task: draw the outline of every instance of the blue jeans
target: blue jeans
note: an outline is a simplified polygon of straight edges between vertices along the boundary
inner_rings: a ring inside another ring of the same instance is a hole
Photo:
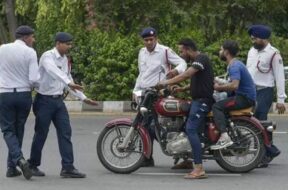
[[[267,120],[267,117],[268,113],[273,101],[273,87],[269,87],[259,90],[257,90],[257,102],[255,111],[254,116],[259,120]]]
[[[56,129],[58,141],[58,144],[62,160],[62,168],[68,170],[74,168],[73,164],[74,160],[73,153],[73,149],[71,139],[72,132],[68,113],[65,105],[62,99],[62,97],[56,98],[51,97],[42,95],[37,93],[35,100],[33,104],[33,111],[36,117],[35,126],[35,132],[31,148],[31,152],[29,162],[33,166],[38,166],[41,164],[42,150],[47,137],[49,131],[49,127],[52,121]]]
[[[9,151],[8,155],[7,164],[8,167],[16,167],[18,160],[23,157],[22,151],[21,150],[24,133],[24,129],[25,125],[27,119],[31,108],[32,100],[31,91],[27,92],[18,92],[0,93],[0,124],[3,135]]]
[[[202,164],[202,150],[201,143],[199,138],[198,131],[199,127],[205,122],[205,119],[210,109],[208,105],[202,102],[197,100],[193,100],[191,104],[191,106],[188,119],[186,125],[186,133],[187,135],[192,148],[194,163],[197,164]]]

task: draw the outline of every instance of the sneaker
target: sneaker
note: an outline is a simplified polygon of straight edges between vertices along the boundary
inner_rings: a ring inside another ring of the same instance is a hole
[[[273,159],[273,157],[272,157],[265,155],[261,161],[258,165],[257,168],[267,168],[269,164]]]
[[[232,145],[233,143],[233,142],[229,136],[223,137],[222,135],[214,146],[213,144],[210,148],[212,150],[217,150],[226,148]]]

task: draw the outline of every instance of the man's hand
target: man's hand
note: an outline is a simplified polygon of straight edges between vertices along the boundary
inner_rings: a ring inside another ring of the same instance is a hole
[[[91,105],[96,106],[99,104],[97,102],[88,98],[84,99],[83,102],[86,102],[84,103]]]
[[[216,82],[215,84],[214,82],[214,90],[219,91],[221,91],[220,88],[221,90],[220,86],[222,85],[218,85],[220,84]]]
[[[68,84],[68,87],[72,90],[74,91],[77,90],[83,91],[84,90],[83,86],[76,84],[72,82]]]
[[[176,94],[176,93],[185,91],[185,88],[181,87],[178,85],[174,85],[170,87],[170,89],[172,94]]]
[[[165,88],[165,86],[167,86],[165,79],[164,81],[161,81],[154,87],[159,90]]]
[[[179,74],[177,70],[175,69],[171,70],[166,74],[167,75],[165,76],[169,79],[174,77]]]
[[[277,103],[276,106],[277,111],[278,109],[278,114],[284,114],[285,110],[286,110],[285,105],[284,103]]]

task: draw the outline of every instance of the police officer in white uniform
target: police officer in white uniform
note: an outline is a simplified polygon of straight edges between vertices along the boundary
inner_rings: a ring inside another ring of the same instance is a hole
[[[146,88],[155,86],[159,81],[164,79],[167,75],[167,78],[172,78],[178,74],[182,73],[186,70],[187,66],[186,62],[173,51],[169,47],[162,45],[158,43],[157,32],[153,27],[149,27],[143,29],[140,35],[143,38],[144,46],[140,51],[138,57],[138,66],[139,72],[133,92],[141,90],[145,90]],[[154,166],[154,161],[152,155],[151,155],[150,159],[146,159],[143,166]],[[154,132],[151,127],[149,132],[152,142],[155,137]],[[173,69],[171,69],[171,65],[177,66]],[[149,119],[148,123],[151,123],[152,119]],[[137,98],[133,96],[133,99]]]
[[[277,102],[276,107],[280,115],[286,111],[284,101],[286,97],[285,90],[285,82],[283,62],[282,58],[279,51],[269,43],[269,39],[271,34],[271,30],[268,26],[262,25],[253,25],[249,28],[248,33],[252,39],[253,47],[249,51],[247,61],[247,68],[251,75],[253,79],[256,86],[257,94],[257,104],[255,112],[255,117],[260,120],[267,120],[268,113],[273,101],[273,97],[274,85],[277,89]],[[267,147],[267,156],[273,158],[279,155],[280,151],[273,144],[271,147]],[[268,165],[263,159],[263,163],[258,167],[267,167]]]
[[[62,93],[65,88],[68,88],[71,93],[86,103],[93,105],[98,105],[95,101],[87,98],[81,91],[83,89],[81,86],[74,83],[69,71],[68,60],[65,55],[72,46],[72,41],[73,37],[68,33],[62,32],[56,33],[55,40],[56,46],[42,55],[40,59],[39,70],[40,73],[39,86],[36,90],[37,94],[33,104],[33,111],[36,117],[35,128],[35,133],[33,139],[29,161],[30,167],[34,176],[45,176],[45,173],[39,170],[38,167],[41,163],[42,150],[48,134],[50,123],[52,121],[56,129],[61,157],[62,157],[62,168],[60,176],[64,177],[81,178],[87,177],[86,175],[78,171],[73,164],[74,160],[73,153],[73,149],[71,139],[71,127],[68,114],[67,109],[63,101]]]
[[[16,38],[15,42],[0,46],[0,123],[2,132],[9,151],[7,163],[8,167],[6,175],[8,177],[15,177],[21,175],[21,172],[16,168],[17,164],[21,169],[25,178],[30,180],[32,174],[27,163],[24,158],[21,150],[24,133],[24,127],[31,108],[32,100],[31,91],[36,82],[39,78],[37,58],[37,55],[32,46],[35,40],[34,37],[34,30],[30,27],[25,25],[17,27],[15,36]]]
[[[155,86],[159,81],[159,74],[164,67],[165,73],[160,74],[160,80],[164,80],[166,73],[168,78],[172,78],[178,74],[182,73],[186,70],[187,66],[186,62],[173,51],[173,50],[166,46],[159,44],[157,37],[157,31],[153,28],[150,27],[143,29],[140,35],[143,39],[144,45],[145,47],[141,48],[138,57],[138,64],[139,74],[137,78],[135,86],[133,91],[144,90],[149,87]],[[175,66],[175,69],[171,69],[171,64]]]

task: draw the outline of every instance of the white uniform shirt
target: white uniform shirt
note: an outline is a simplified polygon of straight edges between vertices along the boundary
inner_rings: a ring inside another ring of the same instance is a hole
[[[138,65],[139,73],[133,92],[144,89],[149,87],[154,86],[159,82],[159,72],[160,74],[160,80],[163,80],[168,72],[169,71],[167,63],[177,66],[175,69],[180,73],[184,72],[186,70],[187,66],[186,62],[173,51],[169,48],[165,46],[161,45],[157,43],[155,49],[151,52],[148,51],[145,47],[140,50],[138,57]],[[161,67],[165,68],[165,73],[161,72],[162,68]],[[167,51],[167,58],[166,55],[166,49]]]
[[[16,40],[15,42],[7,44],[0,46],[0,88],[4,93],[7,89],[7,92],[15,87],[18,91],[30,91],[35,83],[39,78],[38,66],[37,57],[36,51],[32,48],[26,45],[24,41],[20,40]]]
[[[64,88],[68,88],[68,90],[69,90],[71,94],[81,99],[82,100],[86,99],[86,96],[80,91],[76,90],[76,92],[72,91],[68,87],[68,84],[74,81],[69,71],[68,60],[66,56],[67,55],[61,56],[56,48],[53,49],[48,51],[47,51],[41,56],[40,61],[39,70],[40,74],[40,78],[38,82],[40,86],[35,90],[38,92],[43,95],[62,95],[63,93]]]
[[[256,86],[267,87],[273,87],[275,86],[275,82],[276,80],[277,94],[277,102],[280,103],[284,103],[285,98],[287,97],[285,93],[285,80],[283,63],[282,58],[279,51],[269,43],[263,50],[259,51],[253,47],[249,50],[247,61],[247,68],[253,79]],[[272,68],[269,72],[270,64],[273,55],[276,52],[272,62]]]

